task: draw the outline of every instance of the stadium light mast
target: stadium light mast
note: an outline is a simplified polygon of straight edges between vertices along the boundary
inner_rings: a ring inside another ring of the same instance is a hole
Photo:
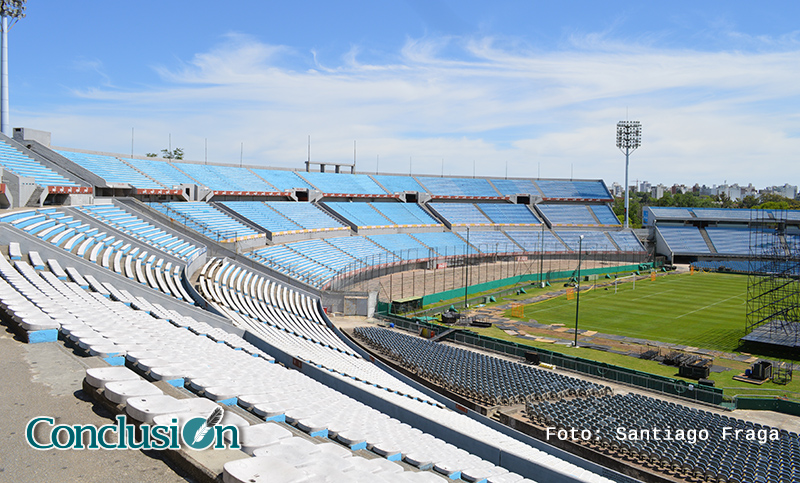
[[[579,304],[580,294],[580,283],[581,277],[580,273],[582,253],[582,240],[584,239],[584,235],[580,235],[579,240],[578,265],[577,270],[576,307],[574,343],[574,347],[577,348],[578,344],[577,340],[578,334]]]
[[[624,228],[629,228],[629,193],[630,189],[628,176],[629,168],[629,157],[631,153],[641,146],[641,123],[638,121],[626,121],[617,122],[616,145],[625,155],[625,213]]]
[[[8,31],[17,21],[25,16],[25,0],[0,0],[0,17],[2,17],[2,23],[0,27],[0,70],[0,130],[4,134],[8,136],[12,135],[10,128],[9,117],[9,94],[8,71]]]

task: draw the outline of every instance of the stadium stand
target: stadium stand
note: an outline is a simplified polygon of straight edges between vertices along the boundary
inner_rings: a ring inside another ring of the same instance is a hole
[[[510,239],[502,231],[482,231],[474,230],[468,233],[465,231],[458,231],[457,234],[467,241],[472,246],[482,253],[501,253],[520,252],[521,248]]]
[[[729,255],[746,255],[750,254],[750,231],[746,226],[740,227],[718,227],[706,226],[705,230],[713,245],[717,253]]]
[[[542,194],[544,200],[567,200],[578,201],[582,200],[605,201],[612,201],[613,198],[603,182],[599,180],[597,181],[578,181],[556,180],[536,180],[536,184],[539,188]]]
[[[608,205],[590,205],[590,208],[599,221],[600,225],[619,225],[621,224],[619,220],[612,210]]]
[[[108,225],[118,229],[137,239],[141,240],[150,246],[189,262],[202,253],[206,251],[205,247],[197,247],[191,243],[168,233],[137,217],[128,213],[121,208],[111,205],[85,205],[77,209]]]
[[[408,191],[415,192],[425,192],[425,189],[413,177],[408,176],[380,175],[372,175],[372,178],[379,183],[390,193],[400,193]]]
[[[532,180],[522,179],[492,179],[491,182],[500,193],[505,196],[509,196],[517,194],[524,194],[539,195],[540,192]]]
[[[507,405],[524,403],[529,400],[557,400],[565,397],[594,394],[603,395],[611,392],[610,388],[578,379],[546,371],[518,363],[434,342],[378,327],[355,327],[354,335],[409,370],[447,389],[487,405]]]
[[[265,202],[265,205],[271,208],[306,230],[347,230],[348,228],[338,221],[311,203],[303,202]]]
[[[426,232],[422,233],[416,233],[412,236],[426,246],[436,251],[441,256],[449,256],[471,254],[477,253],[474,249],[468,246],[465,241],[454,233],[450,232]]]
[[[608,233],[622,252],[644,252],[645,250],[638,238],[630,231],[612,231]]]
[[[305,172],[301,174],[307,181],[323,193],[331,194],[372,195],[388,196],[387,192],[377,184],[368,175],[336,173],[310,172]]]
[[[506,234],[526,251],[531,252],[541,252],[548,253],[569,251],[568,249],[551,231],[533,230],[507,230]]]
[[[267,169],[255,168],[251,168],[251,171],[271,185],[281,191],[287,192],[296,189],[307,189],[314,188],[303,179],[294,171],[286,171]]]
[[[392,225],[393,223],[378,211],[372,207],[371,203],[345,202],[325,202],[326,206],[359,227],[374,226],[383,226]]]
[[[260,299],[257,289],[237,299],[244,302],[234,309],[231,305],[225,308],[237,314],[234,320],[256,332],[306,361],[319,365],[341,377],[341,381],[368,391],[386,402],[458,432],[478,439],[489,446],[503,445],[503,450],[520,457],[520,451],[528,451],[525,459],[538,458],[539,452],[456,412],[446,410],[439,403],[372,365],[356,354],[342,349],[336,342],[336,337],[325,325],[318,322],[324,319],[308,305],[302,317],[293,309],[280,327],[273,325],[266,311],[275,310],[275,306]],[[387,427],[367,412],[338,397],[338,393],[320,385],[313,394],[315,400],[326,401],[315,411],[297,412],[291,407],[297,404],[280,403],[266,394],[244,395],[239,397],[240,404],[268,417],[283,416],[283,420],[311,433],[326,434],[354,448],[365,447],[391,460],[401,459],[422,469],[429,468],[455,479],[460,476],[477,482],[508,474],[508,470],[485,462],[473,467],[478,461],[469,459],[466,452],[461,460],[444,444],[433,441],[427,442],[424,433],[397,431],[403,426],[391,425]],[[278,296],[276,301],[297,308],[298,297],[284,293],[283,297]],[[239,275],[236,283],[220,283],[222,291],[233,292],[236,284],[245,276]],[[338,420],[324,408],[337,407],[336,413],[351,416]],[[581,471],[581,477],[589,481],[604,479]],[[251,277],[250,287],[259,287],[260,280]],[[222,306],[227,303],[225,296],[216,298]],[[366,429],[376,427],[381,430],[375,432]],[[212,270],[208,276],[218,279]],[[236,300],[231,295],[227,300]]]
[[[228,201],[220,203],[238,214],[274,234],[303,230],[303,227],[283,215],[277,210],[269,206],[262,202],[252,201]]]
[[[749,222],[751,218],[751,210],[743,209],[710,208],[709,208],[691,208],[691,211],[697,219],[708,219],[716,221],[732,221]]]
[[[380,234],[365,237],[399,258],[405,260],[413,260],[425,258],[431,258],[434,254],[431,249],[427,247],[408,234]]]
[[[417,176],[416,179],[432,194],[434,198],[501,198],[500,194],[494,189],[487,179],[477,178],[458,178],[436,177]]]
[[[348,254],[364,265],[375,265],[394,262],[398,259],[382,247],[381,247],[366,237],[356,236],[351,236],[347,237],[337,237],[325,239],[326,241],[343,252]]]
[[[20,176],[29,177],[34,179],[35,183],[41,186],[57,186],[78,187],[78,184],[66,178],[19,151],[3,140],[0,140],[0,167],[8,170]]]
[[[165,203],[151,202],[149,206],[180,222],[190,228],[212,239],[225,241],[257,236],[257,232],[210,205],[202,202],[169,202]]]
[[[588,231],[558,231],[554,233],[567,245],[570,250],[577,252],[579,249],[579,240],[580,236],[584,237],[581,246],[582,251],[617,251],[617,249],[608,238],[604,232]]]
[[[116,157],[108,155],[84,153],[61,150],[57,150],[58,153],[75,163],[102,178],[109,184],[127,184],[138,189],[149,190],[153,189],[158,190],[170,189],[170,187],[162,184],[133,168]]]
[[[129,158],[123,158],[123,161],[144,174],[149,177],[170,188],[174,188],[182,184],[196,184],[197,182],[179,170],[167,161],[161,161],[153,159]]]
[[[432,202],[428,205],[435,210],[438,214],[446,219],[453,225],[490,225],[491,221],[473,204],[469,203]]]
[[[199,185],[206,186],[216,192],[224,193],[232,192],[281,193],[279,189],[267,183],[245,168],[232,166],[204,165],[189,163],[177,163],[173,165],[195,180]]]
[[[698,228],[693,226],[677,226],[662,225],[656,228],[673,253],[711,253],[709,246],[703,238]]]
[[[409,203],[399,203],[388,202],[384,203],[372,203],[372,207],[378,211],[396,225],[405,226],[442,225],[438,221],[433,218],[418,205]]]
[[[797,434],[758,424],[633,393],[596,398],[531,402],[526,405],[526,411],[533,420],[548,426],[591,428],[601,445],[617,454],[629,456],[648,463],[668,472],[680,470],[696,478],[702,478],[706,481],[747,482],[791,482],[800,478],[800,441]],[[668,428],[673,432],[669,438],[620,438],[617,430],[621,428]],[[744,438],[725,438],[723,434],[732,435],[736,430],[771,433],[779,437],[762,443]],[[677,438],[675,431],[688,429],[705,430],[714,437],[704,438]]]
[[[475,206],[481,210],[491,221],[493,224],[508,225],[539,225],[541,222],[533,213],[528,206],[519,204],[495,203],[476,203]]]
[[[545,218],[551,226],[596,226],[598,223],[588,205],[554,204],[539,204],[535,207]]]

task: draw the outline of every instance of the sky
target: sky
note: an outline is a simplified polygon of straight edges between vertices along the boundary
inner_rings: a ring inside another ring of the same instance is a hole
[[[433,175],[604,179],[608,185],[624,181],[625,158],[615,145],[616,122],[628,119],[642,122],[642,146],[630,156],[630,182],[694,184],[752,183],[758,187],[800,183],[800,5],[794,1],[757,2],[712,0],[703,2],[402,0],[394,1],[190,1],[186,0],[123,2],[32,0],[9,34],[10,125],[50,131],[55,146],[138,155],[178,146],[189,160],[303,169],[309,150],[313,162],[357,163],[357,171]]]

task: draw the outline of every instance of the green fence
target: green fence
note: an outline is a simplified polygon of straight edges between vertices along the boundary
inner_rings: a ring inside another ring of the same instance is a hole
[[[721,389],[648,373],[600,362],[567,355],[545,349],[536,348],[526,344],[512,342],[481,335],[467,330],[460,330],[447,336],[446,339],[468,346],[521,358],[525,357],[526,351],[539,353],[540,361],[609,381],[645,388],[662,393],[702,402],[718,405],[723,401],[723,393]],[[438,333],[447,329],[441,325],[394,316],[383,317],[397,327],[417,333],[423,328],[432,329]]]
[[[768,410],[796,416],[800,416],[800,403],[777,398],[743,397],[735,397],[736,409],[764,410]]]

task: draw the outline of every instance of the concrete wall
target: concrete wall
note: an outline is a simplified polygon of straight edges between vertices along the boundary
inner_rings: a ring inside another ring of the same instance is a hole
[[[28,206],[32,203],[35,206],[41,206],[47,194],[44,189],[35,183],[34,178],[20,176],[8,170],[4,170],[2,174],[2,182],[6,184],[6,190],[8,197],[12,203],[11,207],[16,208]]]

